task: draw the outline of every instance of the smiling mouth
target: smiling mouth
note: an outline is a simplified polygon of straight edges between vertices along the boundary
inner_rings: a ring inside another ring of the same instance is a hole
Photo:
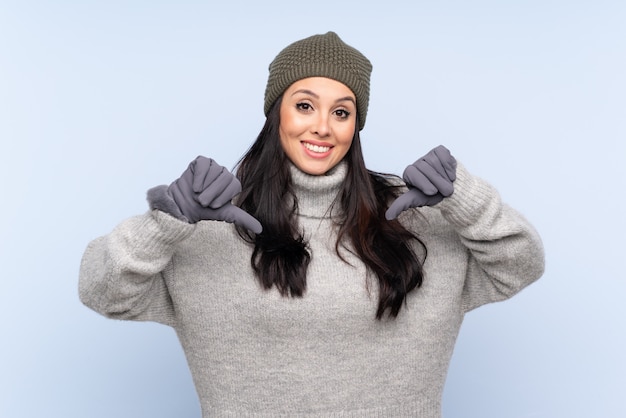
[[[331,148],[332,147],[326,146],[321,146],[312,144],[305,142],[304,141],[303,145],[306,149],[316,153],[323,153],[328,152]]]

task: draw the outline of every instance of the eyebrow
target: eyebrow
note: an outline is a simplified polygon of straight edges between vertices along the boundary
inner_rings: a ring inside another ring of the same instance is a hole
[[[312,91],[307,89],[301,89],[296,91],[290,96],[293,96],[299,93],[303,93],[312,96],[317,99],[319,99],[319,95],[318,95]],[[355,99],[353,97],[349,96],[345,96],[336,100],[335,103],[338,103],[344,101],[349,101],[355,104],[356,105]]]

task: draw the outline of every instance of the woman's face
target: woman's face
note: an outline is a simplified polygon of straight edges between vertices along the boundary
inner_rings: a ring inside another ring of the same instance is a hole
[[[313,175],[322,175],[337,165],[347,153],[351,145],[356,127],[356,97],[349,88],[340,82],[325,77],[311,77],[294,82],[284,93],[280,109],[280,139],[282,147],[290,161],[303,172]]]

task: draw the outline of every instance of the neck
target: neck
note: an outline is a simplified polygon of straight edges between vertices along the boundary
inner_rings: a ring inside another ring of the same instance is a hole
[[[302,216],[313,217],[325,217],[331,215],[331,209],[336,199],[347,172],[347,163],[341,162],[323,175],[310,175],[301,171],[291,163],[290,168],[294,190],[298,199],[298,214]]]

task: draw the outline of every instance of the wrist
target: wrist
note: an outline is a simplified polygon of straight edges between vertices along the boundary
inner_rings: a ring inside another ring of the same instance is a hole
[[[448,197],[443,199],[437,206],[448,219],[453,223],[459,225],[466,225],[473,224],[484,212],[489,210],[490,206],[494,203],[494,199],[499,200],[499,196],[492,186],[481,179],[470,174],[463,165],[459,163],[456,172],[457,175],[454,184],[454,192]]]
[[[191,223],[189,219],[184,215],[175,201],[168,191],[168,186],[164,185],[160,185],[152,188],[147,191],[147,199],[150,209],[164,212],[182,221]]]

